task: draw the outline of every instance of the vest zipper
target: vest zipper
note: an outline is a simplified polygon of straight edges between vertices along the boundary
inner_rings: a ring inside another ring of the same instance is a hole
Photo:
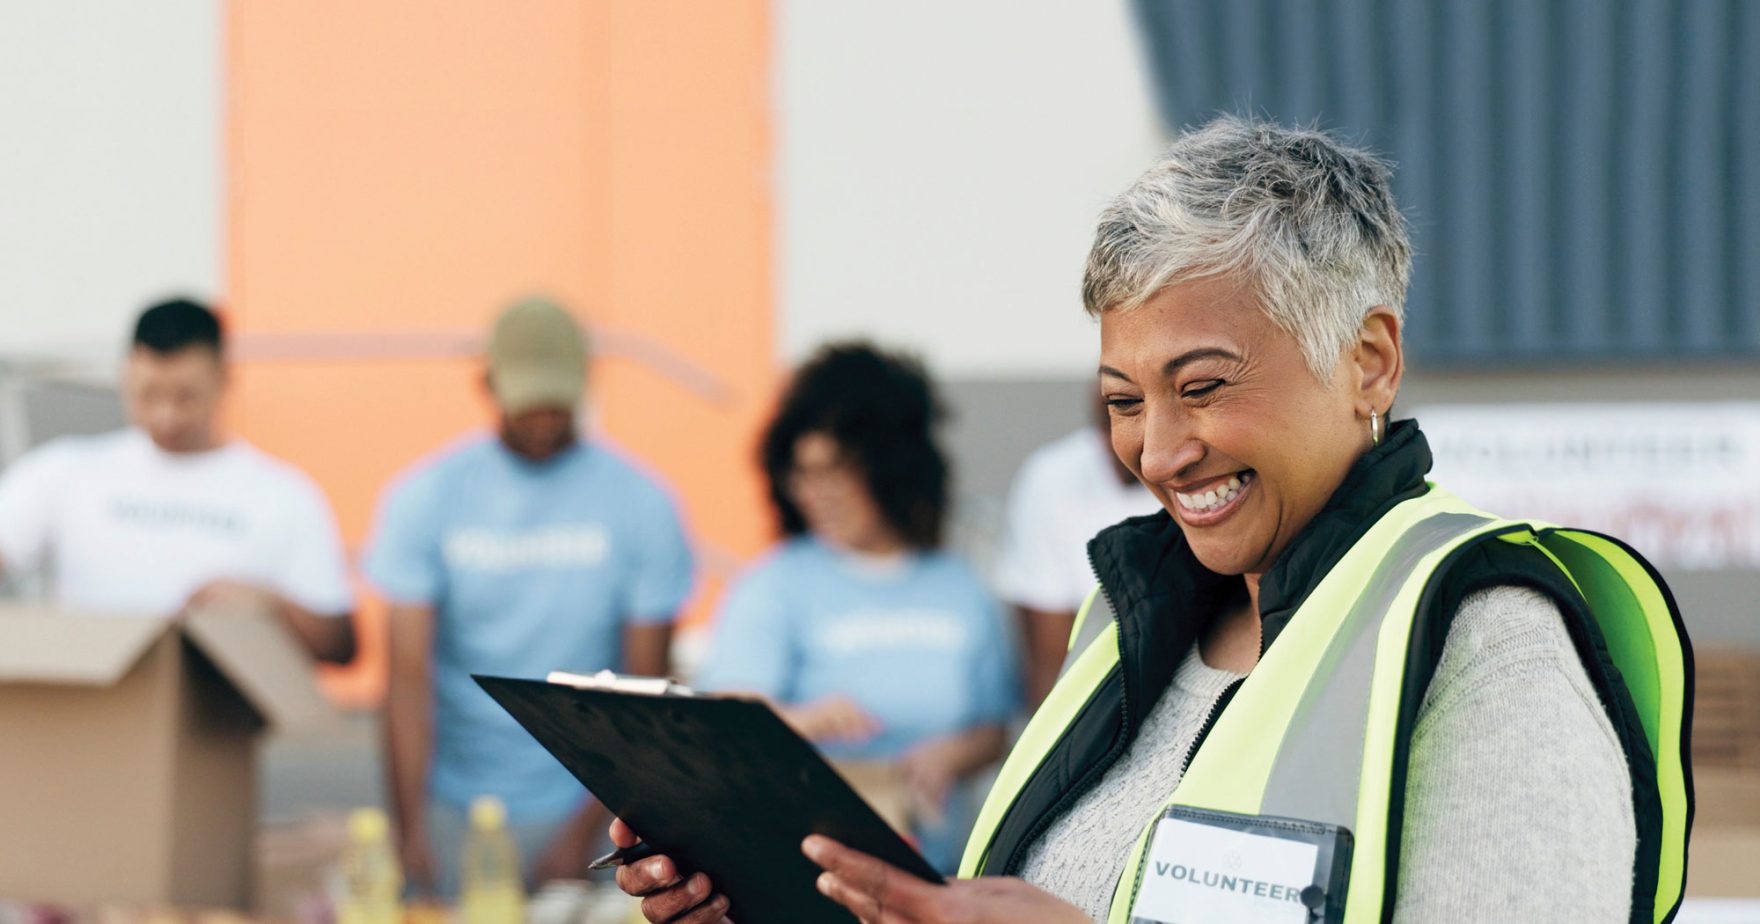
[[[1228,704],[1244,681],[1244,677],[1232,681],[1222,692],[1212,706],[1199,730],[1193,740],[1182,762],[1181,777],[1182,782],[1186,771],[1195,757],[1197,751]]]
[[[1209,712],[1189,748],[1182,763],[1181,781],[1199,747],[1245,678],[1232,681],[1221,693]],[[1134,908],[1148,863],[1154,835],[1152,830],[1148,842],[1145,846],[1132,880],[1132,886],[1129,898],[1129,906]],[[1165,804],[1157,813],[1150,825],[1158,825],[1166,810]]]
[[[1222,692],[1212,706],[1186,754],[1182,763],[1181,780],[1195,757],[1197,751],[1226,707],[1245,680],[1244,676],[1232,681]],[[1263,660],[1267,648],[1262,630],[1259,646],[1259,660]]]
[[[1246,678],[1242,677],[1232,681],[1224,689],[1212,706],[1186,754],[1182,763],[1181,780],[1201,745],[1220,716]],[[1259,660],[1263,660],[1267,648],[1262,630],[1259,645]]]

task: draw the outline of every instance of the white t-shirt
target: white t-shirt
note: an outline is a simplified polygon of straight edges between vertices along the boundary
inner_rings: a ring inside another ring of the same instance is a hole
[[[1097,428],[1087,427],[1038,448],[1027,457],[1011,488],[996,577],[998,595],[1009,603],[1047,611],[1075,611],[1097,583],[1087,556],[1086,543],[1102,529],[1129,517],[1152,513],[1160,509],[1157,499],[1138,482],[1120,483],[1106,438]]]
[[[158,449],[142,431],[129,429],[102,435],[57,439],[25,455],[0,474],[0,564],[13,574],[48,567],[57,604],[98,614],[165,615],[180,609],[194,591],[219,578],[263,586],[318,614],[343,614],[354,608],[340,536],[328,504],[316,485],[300,471],[239,441],[201,454],[170,454]]]

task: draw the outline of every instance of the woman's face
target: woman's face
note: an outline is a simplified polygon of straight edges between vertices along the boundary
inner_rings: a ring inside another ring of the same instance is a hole
[[[864,474],[833,437],[824,433],[809,433],[796,440],[787,488],[790,499],[800,511],[810,533],[829,545],[850,550],[879,553],[897,549],[898,541],[868,487]]]
[[[1113,449],[1176,519],[1200,563],[1223,574],[1262,574],[1324,505],[1353,463],[1370,445],[1368,410],[1387,411],[1399,379],[1398,322],[1389,310],[1376,309],[1365,322],[1363,342],[1345,354],[1327,382],[1313,377],[1296,342],[1258,307],[1250,292],[1229,278],[1208,278],[1168,287],[1136,311],[1102,313],[1100,387],[1109,407]]]

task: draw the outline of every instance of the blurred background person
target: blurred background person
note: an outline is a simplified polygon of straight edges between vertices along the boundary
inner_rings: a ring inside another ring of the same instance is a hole
[[[1023,463],[1010,488],[995,580],[997,593],[1016,610],[1021,637],[1028,706],[1036,706],[1048,692],[1065,657],[1076,613],[1096,582],[1086,545],[1099,530],[1130,517],[1155,513],[1161,506],[1111,449],[1109,416],[1103,402],[1095,397],[1092,423],[1034,450]]]
[[[1005,724],[1018,707],[1013,652],[999,607],[968,567],[941,547],[947,503],[948,466],[933,432],[940,412],[931,385],[919,363],[860,343],[826,347],[797,371],[762,439],[761,457],[783,541],[739,578],[718,612],[713,648],[697,683],[705,689],[758,694],[776,703],[784,718],[838,762],[891,765],[912,807],[912,830],[930,862],[950,870],[971,817],[955,795],[957,784],[991,764],[1003,752]]]
[[[485,384],[499,413],[496,434],[472,437],[407,470],[386,493],[364,565],[367,576],[390,601],[390,681],[386,718],[390,796],[406,878],[413,890],[451,897],[459,887],[459,851],[469,826],[468,805],[481,794],[499,797],[530,880],[581,878],[597,831],[597,807],[575,779],[471,680],[471,673],[542,677],[551,670],[595,671],[610,668],[651,675],[665,674],[673,620],[691,590],[693,555],[666,487],[612,448],[576,434],[576,417],[586,384],[587,343],[578,323],[554,303],[534,300],[513,305],[496,320],[488,347]]]
[[[194,607],[259,608],[278,617],[317,659],[344,663],[354,657],[353,598],[337,527],[323,492],[299,469],[222,434],[219,421],[228,379],[223,333],[218,317],[205,305],[181,299],[153,304],[138,317],[124,370],[122,393],[130,426],[110,433],[56,439],[19,458],[0,478],[0,569],[15,574],[46,567],[55,605],[98,614],[163,616]]]

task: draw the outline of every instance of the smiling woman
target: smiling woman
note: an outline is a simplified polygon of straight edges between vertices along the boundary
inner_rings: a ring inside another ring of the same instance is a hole
[[[1115,308],[1101,315],[1101,388],[1111,411],[1114,451],[1186,529],[1185,538],[1202,563],[1221,574],[1264,574],[1301,528],[1313,518],[1366,446],[1364,421],[1389,407],[1403,371],[1397,314],[1386,308],[1369,311],[1353,349],[1321,377],[1311,372],[1298,343],[1259,308],[1256,291],[1230,276],[1208,276],[1169,286],[1134,309]]]
[[[803,846],[826,870],[819,886],[866,922],[934,924],[1035,921],[1665,921],[1674,914],[1683,881],[1692,782],[1686,752],[1691,653],[1667,587],[1634,551],[1607,536],[1485,514],[1425,480],[1431,453],[1415,421],[1386,422],[1403,377],[1402,318],[1411,251],[1383,162],[1321,133],[1226,117],[1185,135],[1103,213],[1083,285],[1087,310],[1101,319],[1100,387],[1110,410],[1113,450],[1166,509],[1104,530],[1088,545],[1099,586],[1080,615],[1063,672],[1003,766],[966,849],[959,882],[934,887],[819,837]],[[665,858],[619,872],[654,921],[715,921],[727,910],[705,878],[681,880]]]

